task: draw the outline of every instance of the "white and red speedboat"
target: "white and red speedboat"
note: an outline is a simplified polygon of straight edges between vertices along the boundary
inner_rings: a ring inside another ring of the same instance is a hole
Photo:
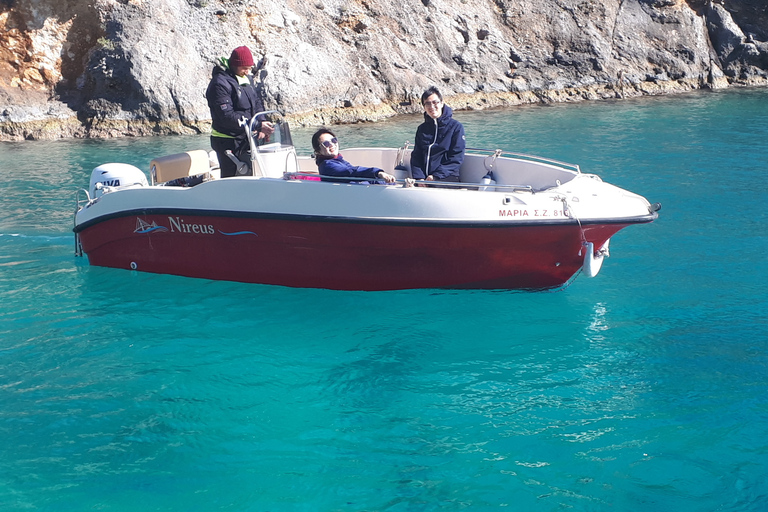
[[[610,237],[628,225],[653,222],[661,205],[651,205],[645,198],[602,181],[595,175],[581,173],[577,166],[526,155],[468,149],[461,171],[461,183],[436,186],[407,186],[409,148],[360,148],[343,150],[345,159],[356,165],[379,167],[399,177],[395,185],[328,182],[318,180],[314,160],[296,156],[287,123],[281,123],[273,139],[261,146],[251,137],[252,155],[241,176],[216,180],[217,168],[202,149],[159,158],[150,163],[150,182],[142,170],[126,164],[103,164],[92,171],[89,190],[79,192],[74,228],[78,254],[86,253],[92,265],[219,280],[345,290],[385,290],[419,288],[529,289],[555,288],[566,284],[581,271],[591,277],[596,275],[608,250]]]

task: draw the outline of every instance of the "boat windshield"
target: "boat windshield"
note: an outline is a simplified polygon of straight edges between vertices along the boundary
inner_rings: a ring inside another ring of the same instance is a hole
[[[258,151],[267,150],[272,150],[277,147],[279,148],[293,145],[289,124],[282,116],[276,115],[277,116],[267,115],[266,120],[272,123],[275,129],[274,133],[266,137],[259,137],[254,134],[254,140]]]

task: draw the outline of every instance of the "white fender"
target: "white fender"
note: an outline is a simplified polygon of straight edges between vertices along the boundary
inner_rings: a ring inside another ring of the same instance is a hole
[[[594,244],[591,242],[584,243],[585,249],[584,259],[582,267],[583,272],[589,277],[595,277],[600,271],[604,258],[609,256],[609,245],[610,239],[608,239],[598,251],[594,251]]]

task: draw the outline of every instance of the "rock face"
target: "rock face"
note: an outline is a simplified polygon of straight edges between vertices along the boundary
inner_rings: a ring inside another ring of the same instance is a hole
[[[299,123],[314,124],[374,120],[400,113],[418,111],[421,91],[436,84],[455,108],[479,108],[526,103],[623,97],[742,85],[768,85],[768,4],[763,0],[729,0],[718,3],[700,0],[111,0],[0,0],[0,140],[67,137],[95,137],[204,132],[210,129],[210,117],[204,95],[214,60],[240,45],[247,44],[261,61],[260,76],[267,107],[283,110]]]

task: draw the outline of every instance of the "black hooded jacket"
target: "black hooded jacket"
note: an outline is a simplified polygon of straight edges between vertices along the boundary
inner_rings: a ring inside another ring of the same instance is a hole
[[[212,129],[221,134],[236,137],[243,135],[243,128],[239,125],[239,121],[243,116],[250,120],[255,114],[264,110],[263,104],[251,76],[247,75],[248,84],[241,86],[232,71],[218,64],[213,70],[212,77],[206,92],[206,96],[212,118]],[[253,127],[256,132],[260,127],[260,122],[258,126]]]

